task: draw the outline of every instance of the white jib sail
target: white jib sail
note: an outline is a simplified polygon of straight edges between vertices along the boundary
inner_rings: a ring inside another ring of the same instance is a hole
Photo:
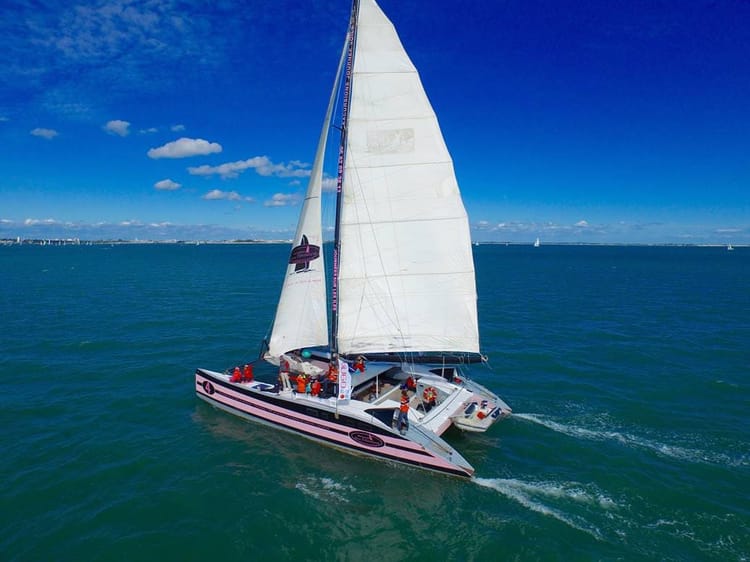
[[[327,344],[329,340],[325,274],[321,220],[321,198],[324,154],[335,100],[346,51],[347,37],[335,79],[316,153],[306,194],[295,235],[269,344],[268,354],[273,358],[291,350]]]
[[[405,52],[393,26],[374,0],[363,0],[360,4],[344,175],[341,229],[341,255],[338,345],[341,353],[416,351],[479,352],[475,277],[468,222],[450,157],[433,110],[413,64]]]

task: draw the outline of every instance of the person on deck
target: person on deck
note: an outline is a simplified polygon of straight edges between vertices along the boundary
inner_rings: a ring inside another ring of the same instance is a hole
[[[407,391],[403,389],[401,396],[397,424],[400,434],[404,435],[409,428],[408,414],[409,408],[409,399]]]
[[[321,384],[318,378],[316,377],[313,381],[311,385],[311,395],[313,396],[317,396],[320,394],[321,388]]]
[[[437,396],[437,392],[435,388],[430,386],[425,388],[423,392],[423,402],[426,413],[430,411],[436,404]]]
[[[409,376],[406,381],[406,389],[410,391],[416,391],[417,386],[415,381],[413,377]]]
[[[296,380],[297,384],[297,393],[300,394],[305,394],[306,390],[306,378],[304,374],[300,373],[297,376]]]
[[[231,377],[230,382],[232,382],[236,383],[241,382],[242,378],[241,372],[239,366],[236,366]]]
[[[254,378],[252,366],[253,365],[247,364],[244,366],[243,381],[246,382],[252,382]]]
[[[324,382],[324,394],[328,396],[336,395],[338,391],[337,387],[338,381],[338,358],[334,357],[329,365],[328,373]]]
[[[288,366],[289,366],[288,362],[282,359],[280,363],[279,375],[280,383],[280,391],[284,391],[291,390],[291,386],[289,378]]]
[[[364,372],[366,367],[365,364],[365,358],[361,355],[359,355],[356,359],[353,365],[353,370],[355,371]]]

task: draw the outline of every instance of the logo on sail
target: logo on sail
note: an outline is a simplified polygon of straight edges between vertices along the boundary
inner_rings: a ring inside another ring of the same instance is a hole
[[[306,271],[309,269],[311,262],[320,256],[320,247],[316,245],[310,244],[306,235],[302,235],[300,244],[292,249],[289,260],[289,264],[295,264],[295,272]]]

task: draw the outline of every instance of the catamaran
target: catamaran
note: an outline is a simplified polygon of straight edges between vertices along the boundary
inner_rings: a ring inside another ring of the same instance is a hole
[[[286,271],[272,330],[260,357],[279,371],[276,383],[264,382],[237,369],[218,372],[200,368],[195,373],[196,396],[227,412],[344,450],[452,475],[471,477],[476,469],[441,436],[451,425],[468,432],[482,432],[512,412],[509,406],[494,393],[466,376],[467,365],[488,360],[480,353],[474,266],[468,222],[450,157],[435,115],[416,71],[392,24],[374,0],[354,0],[343,48]],[[332,123],[333,107],[341,106],[335,227],[330,297],[327,288],[322,235],[321,202],[324,156]]]

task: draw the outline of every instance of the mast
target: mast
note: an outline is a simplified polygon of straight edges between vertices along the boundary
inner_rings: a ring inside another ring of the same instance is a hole
[[[350,21],[349,38],[344,86],[342,110],[342,121],[337,168],[337,187],[335,221],[333,257],[331,306],[332,314],[331,323],[330,346],[331,356],[338,352],[338,312],[339,290],[340,249],[341,248],[340,227],[342,200],[342,193],[344,166],[346,152],[349,109],[351,98],[352,74],[354,59],[354,47],[356,43],[356,35],[359,6],[359,0],[353,0]]]

